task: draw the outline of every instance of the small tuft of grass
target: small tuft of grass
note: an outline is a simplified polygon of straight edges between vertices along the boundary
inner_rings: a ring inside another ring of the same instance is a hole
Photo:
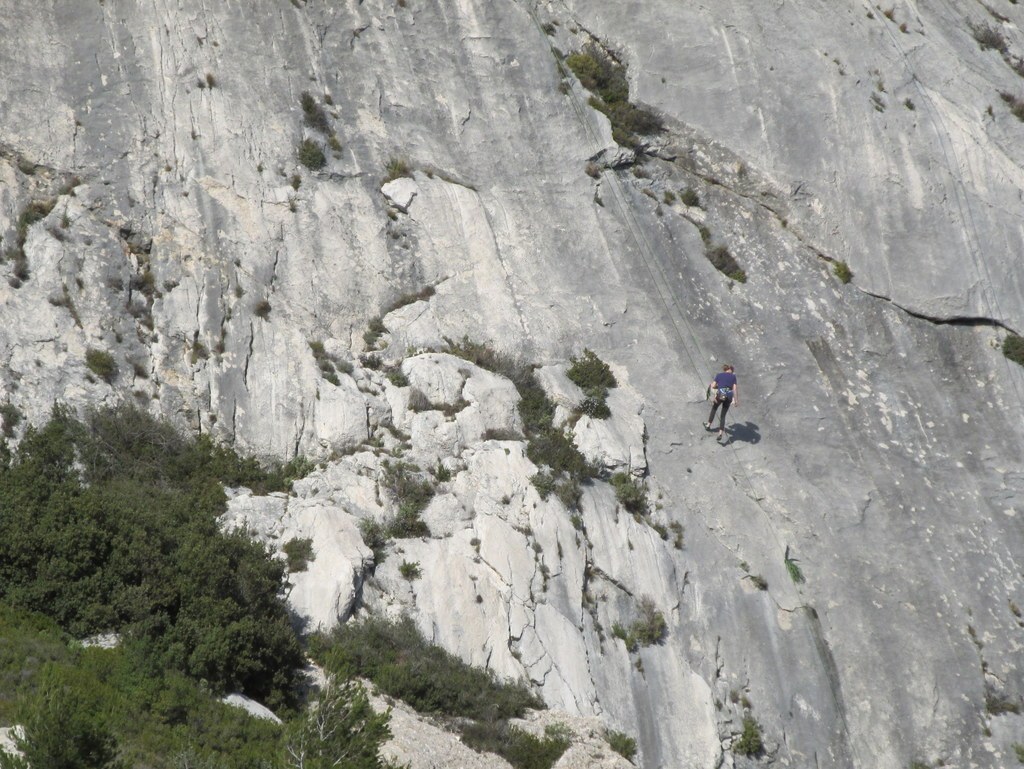
[[[837,260],[833,262],[833,271],[835,275],[842,283],[846,284],[850,283],[854,275],[846,262],[841,260]]]
[[[1018,762],[1024,764],[1024,744],[1018,743],[1013,743],[1011,746],[1015,753],[1017,758]]]
[[[801,569],[798,564],[797,559],[791,557],[789,553],[789,549],[787,546],[784,558],[785,565],[790,576],[794,583],[801,584],[805,582],[805,579]]]
[[[682,203],[688,207],[700,207],[700,199],[696,190],[692,187],[688,187],[680,192],[680,199]]]
[[[385,168],[384,184],[390,182],[401,177],[412,177],[412,168],[406,159],[398,157],[391,157]]]
[[[268,299],[263,299],[254,304],[253,311],[256,316],[263,320],[267,320],[269,318],[272,308],[271,304]]]
[[[1010,332],[1004,339],[1002,345],[1002,350],[1005,357],[1018,364],[1024,366],[1024,337]]]

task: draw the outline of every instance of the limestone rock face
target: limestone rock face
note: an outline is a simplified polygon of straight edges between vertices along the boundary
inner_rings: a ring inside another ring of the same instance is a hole
[[[311,537],[316,558],[289,579],[295,613],[326,627],[363,608],[411,614],[425,634],[467,660],[532,682],[554,708],[637,736],[642,767],[744,765],[730,750],[748,714],[761,723],[770,762],[799,767],[1010,766],[1024,717],[991,704],[1023,702],[1020,648],[1024,538],[1024,371],[998,351],[1009,331],[1024,332],[1023,124],[1017,119],[1024,5],[779,3],[581,2],[254,2],[245,8],[193,0],[50,4],[7,0],[0,15],[0,400],[23,415],[8,441],[46,418],[56,400],[78,409],[127,399],[265,459],[306,455],[324,465],[285,497],[233,499],[225,525],[246,525],[272,545]],[[633,517],[603,479],[584,487],[578,511],[536,491],[511,383],[442,352],[464,336],[533,366],[556,403],[556,421],[603,471],[642,474],[650,515]],[[626,65],[631,100],[655,111],[665,128],[624,148],[559,55],[593,45]],[[408,462],[437,483],[423,516],[432,536],[392,541],[384,563],[373,563],[357,525],[396,513],[380,486],[383,460]],[[589,347],[617,369],[610,420],[576,418],[581,394],[564,376],[565,362]],[[723,446],[702,429],[705,384],[724,361],[737,365],[741,393]],[[662,642],[629,650],[622,640],[644,605],[664,615]],[[324,107],[330,134],[305,123],[299,98],[306,90]],[[746,273],[745,284],[726,278],[706,257],[726,249]],[[322,169],[300,162],[303,139],[323,148]],[[384,184],[394,158],[406,159],[412,175]],[[421,578],[404,579],[401,562],[420,562]],[[841,261],[853,271],[850,284],[835,275]]]

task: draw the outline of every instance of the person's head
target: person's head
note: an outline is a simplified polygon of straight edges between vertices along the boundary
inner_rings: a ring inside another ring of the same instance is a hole
[[[734,367],[730,364],[727,364],[723,365],[723,372],[727,372],[732,373],[734,372]]]

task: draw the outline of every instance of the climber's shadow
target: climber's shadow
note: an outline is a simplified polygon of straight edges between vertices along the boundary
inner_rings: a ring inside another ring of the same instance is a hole
[[[759,431],[759,426],[751,422],[734,423],[728,428],[727,432],[728,440],[724,441],[723,444],[731,443],[735,441],[756,444],[760,442],[761,438]]]

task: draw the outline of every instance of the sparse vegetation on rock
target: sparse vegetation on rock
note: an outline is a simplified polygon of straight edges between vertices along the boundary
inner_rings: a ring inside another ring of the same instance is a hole
[[[1018,364],[1024,366],[1024,337],[1010,332],[1004,339],[1002,345],[1002,350],[1005,357]]]
[[[317,142],[308,138],[302,140],[299,145],[297,153],[298,159],[301,164],[311,170],[316,171],[322,169],[326,164],[326,157],[322,148]]]
[[[637,609],[637,618],[627,626],[617,623],[613,626],[612,635],[624,642],[628,651],[635,652],[640,646],[647,646],[660,643],[667,632],[667,623],[662,612],[658,609],[652,598],[644,595],[640,600]]]
[[[585,398],[579,407],[580,413],[596,418],[608,418],[611,414],[607,404],[608,390],[617,386],[616,380],[608,365],[589,349],[585,349],[583,355],[578,358],[574,357],[570,359],[570,366],[566,372],[569,379],[579,386],[584,392]]]
[[[470,667],[439,647],[428,643],[408,618],[392,623],[380,618],[368,618],[360,622],[350,622],[327,635],[313,638],[310,652],[327,670],[370,679],[383,693],[402,700],[420,712],[438,717],[462,735],[464,742],[475,749],[498,753],[519,769],[549,768],[568,746],[568,741],[561,733],[538,738],[508,726],[507,719],[523,717],[527,708],[541,709],[544,705],[524,684],[499,681],[491,672]]]
[[[706,252],[707,259],[721,272],[731,279],[740,283],[745,283],[747,279],[745,272],[726,246],[722,245],[718,245],[709,248]]]
[[[581,51],[570,54],[565,61],[584,87],[593,94],[589,103],[608,117],[612,127],[613,138],[622,146],[635,147],[639,142],[639,136],[657,133],[663,129],[662,121],[653,113],[629,102],[629,88],[624,66],[594,44]]]
[[[88,348],[86,352],[85,361],[87,366],[91,372],[108,383],[111,383],[117,375],[118,367],[114,358],[109,352],[94,348]]]
[[[764,748],[761,726],[752,716],[745,716],[743,720],[743,730],[737,739],[733,742],[732,749],[735,754],[750,757],[755,757],[763,754]]]

